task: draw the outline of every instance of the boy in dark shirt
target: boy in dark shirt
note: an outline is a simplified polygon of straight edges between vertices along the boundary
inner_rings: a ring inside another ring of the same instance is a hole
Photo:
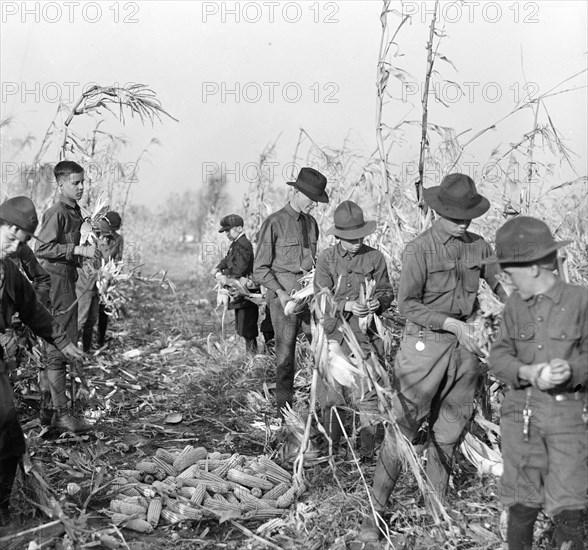
[[[339,242],[319,254],[314,279],[315,296],[324,288],[333,292],[337,313],[334,317],[326,315],[324,322],[325,337],[330,340],[336,340],[349,353],[342,334],[338,329],[342,322],[342,316],[349,323],[359,344],[368,356],[373,350],[380,361],[384,362],[384,345],[372,321],[365,333],[360,329],[359,320],[369,315],[382,313],[389,308],[394,297],[384,256],[381,252],[363,243],[363,239],[376,230],[376,221],[365,221],[362,209],[353,201],[344,201],[334,211],[334,225],[326,233],[336,236]],[[333,450],[337,451],[342,433],[340,423],[330,409],[337,406],[340,418],[346,417],[344,408],[349,400],[360,411],[361,435],[360,455],[365,461],[373,456],[376,425],[371,422],[369,411],[375,409],[368,404],[374,401],[375,396],[362,395],[362,389],[348,391],[340,388],[327,388],[326,401],[323,411],[323,421],[327,432],[331,438]],[[375,287],[370,299],[366,304],[361,304],[359,299],[362,286],[365,292],[366,281],[375,281]]]
[[[501,405],[501,432],[504,469],[501,481],[501,500],[508,508],[507,539],[510,550],[526,550],[532,547],[534,522],[541,507],[554,518],[553,547],[580,550],[585,547],[583,519],[588,501],[588,441],[585,423],[582,418],[588,378],[588,294],[585,288],[565,283],[554,274],[557,263],[557,249],[570,241],[556,242],[546,224],[535,218],[520,216],[507,222],[497,231],[496,242],[498,262],[515,289],[507,301],[502,316],[502,324],[498,340],[492,347],[488,362],[490,368],[497,377],[509,384],[510,389]]]
[[[83,218],[77,201],[82,198],[84,187],[84,170],[80,165],[72,161],[61,161],[54,167],[54,173],[60,194],[59,201],[45,212],[36,249],[36,253],[43,267],[51,275],[51,302],[53,315],[72,342],[77,342],[77,317],[78,311],[75,291],[77,276],[77,270],[83,258],[94,258],[97,253],[96,247],[92,245],[80,246],[81,228]],[[51,390],[54,412],[51,425],[57,428],[77,432],[89,431],[91,427],[73,415],[68,409],[68,403],[66,395],[66,362],[61,351],[54,346],[49,345],[47,372]]]
[[[39,301],[31,284],[12,261],[6,261],[20,246],[31,238],[38,224],[36,212],[32,201],[25,197],[15,197],[4,202],[0,207],[0,333],[4,333],[6,327],[10,326],[13,315],[17,313],[24,324],[30,327],[33,332],[58,348],[61,352],[74,359],[81,357],[81,353],[60,328],[48,311]],[[3,356],[4,351],[0,346],[0,525],[8,520],[8,506],[17,466],[21,456],[25,450],[25,441],[14,404],[13,394],[6,365]]]
[[[231,287],[231,280],[247,277],[252,274],[254,257],[252,244],[243,232],[244,221],[242,217],[236,214],[232,214],[221,218],[219,233],[226,232],[227,236],[231,243],[226,255],[213,271],[213,276],[224,286]],[[235,310],[235,320],[237,334],[245,339],[246,351],[255,354],[257,350],[257,343],[258,329],[257,324],[259,311],[258,306],[241,295],[236,295],[231,298],[228,308]]]

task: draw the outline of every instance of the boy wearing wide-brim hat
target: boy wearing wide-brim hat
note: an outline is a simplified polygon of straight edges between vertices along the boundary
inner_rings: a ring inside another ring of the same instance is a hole
[[[4,333],[6,328],[10,326],[14,314],[18,313],[21,321],[37,335],[54,345],[70,358],[80,358],[82,354],[64,333],[46,308],[38,301],[36,293],[29,281],[12,261],[7,261],[12,254],[32,237],[38,225],[38,220],[34,205],[28,197],[15,197],[0,204],[0,333]],[[25,441],[14,404],[13,393],[6,364],[4,360],[4,350],[0,346],[0,526],[8,520],[8,508],[11,491],[18,463],[25,450]]]
[[[275,333],[276,374],[276,401],[278,417],[282,417],[282,409],[287,404],[292,404],[294,395],[295,354],[297,334],[303,324],[309,330],[310,314],[308,308],[297,314],[288,315],[284,314],[284,307],[290,299],[291,291],[300,289],[299,279],[314,267],[319,233],[318,224],[310,212],[316,204],[328,202],[328,196],[326,192],[327,178],[314,168],[306,167],[301,169],[295,182],[287,182],[293,187],[294,191],[289,201],[283,208],[272,214],[264,221],[258,235],[258,243],[254,263],[254,280],[267,289],[266,298],[268,304]]]
[[[493,255],[492,247],[480,236],[468,231],[471,220],[484,214],[490,207],[488,200],[478,193],[472,179],[465,174],[450,174],[443,179],[440,186],[424,189],[426,204],[440,216],[427,230],[406,245],[403,255],[398,297],[399,311],[407,320],[399,352],[396,357],[393,384],[396,391],[393,405],[398,424],[409,441],[416,442],[417,434],[424,421],[429,420],[428,449],[426,473],[440,499],[445,497],[455,446],[472,413],[472,404],[480,371],[478,355],[481,351],[476,342],[473,327],[467,323],[474,312],[480,277],[484,278],[493,290],[505,295],[496,278],[497,266],[487,266],[482,262]],[[391,432],[387,432],[377,463],[373,484],[373,500],[376,511],[383,512],[401,471],[401,460],[396,454],[396,445]],[[379,532],[371,516],[362,524],[361,537],[367,541],[378,539]]]
[[[344,201],[334,211],[334,224],[326,233],[339,239],[335,245],[323,251],[318,257],[314,279],[315,296],[323,289],[331,290],[336,306],[335,317],[327,313],[324,320],[325,335],[328,339],[338,341],[348,354],[349,349],[339,328],[344,319],[349,323],[363,351],[369,354],[373,351],[380,361],[384,362],[384,346],[372,320],[365,333],[360,329],[359,320],[370,314],[381,314],[389,308],[394,297],[384,256],[381,252],[365,244],[362,240],[376,230],[376,221],[365,221],[362,209],[353,201]],[[362,428],[360,454],[366,460],[373,455],[376,426],[371,423],[369,411],[373,409],[374,395],[361,395],[361,389],[349,392],[340,387],[328,387],[322,414],[324,426],[332,441],[333,450],[337,449],[342,435],[341,426],[331,407],[338,407],[339,417],[346,418],[344,408],[349,401],[359,409]],[[363,305],[360,300],[361,291],[366,289],[366,281],[374,281],[374,290],[368,302]]]
[[[244,221],[242,217],[236,214],[231,214],[221,218],[219,233],[225,233],[231,243],[226,255],[213,270],[213,274],[222,286],[231,289],[236,279],[246,278],[252,275],[254,254],[252,245],[243,231]],[[258,323],[259,310],[258,305],[248,300],[244,296],[233,293],[227,309],[235,310],[235,326],[237,334],[244,338],[247,352],[255,354],[257,350]]]
[[[555,241],[547,225],[536,218],[520,216],[505,223],[498,231],[496,237],[497,261],[515,289],[505,304],[498,340],[492,347],[488,362],[493,373],[511,387],[501,405],[501,434],[504,469],[501,481],[501,500],[508,508],[507,535],[509,550],[530,549],[533,541],[533,526],[540,508],[554,518],[553,548],[584,549],[583,517],[588,503],[588,446],[586,425],[582,418],[588,378],[588,294],[585,288],[563,282],[554,272],[557,262],[557,250],[570,241]]]

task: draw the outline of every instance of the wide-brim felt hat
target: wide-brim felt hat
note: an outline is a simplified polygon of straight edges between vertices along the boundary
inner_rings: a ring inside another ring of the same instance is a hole
[[[244,227],[244,221],[242,217],[236,214],[231,214],[222,218],[220,222],[221,228],[219,229],[219,233],[223,232],[228,231],[234,227]]]
[[[39,222],[35,206],[31,199],[25,196],[18,196],[7,200],[0,204],[0,219],[25,231],[33,235],[37,228]]]
[[[468,175],[457,173],[447,175],[442,181],[441,185],[424,189],[423,192],[424,199],[428,206],[442,216],[455,219],[464,220],[470,220],[481,216],[488,211],[490,204],[488,200],[477,192],[474,181]]]
[[[506,223],[498,229],[496,236],[496,257],[483,263],[516,264],[525,264],[540,260],[548,256],[563,246],[569,244],[571,240],[556,241],[546,223],[539,219],[527,216],[518,216],[506,222]]]
[[[301,169],[295,182],[287,182],[287,185],[291,185],[315,202],[328,203],[329,199],[325,190],[327,183],[327,179],[321,172],[309,167],[305,167]]]
[[[336,209],[334,213],[334,225],[327,231],[326,235],[333,235],[339,238],[347,240],[352,240],[362,238],[371,234],[376,230],[377,222],[372,220],[366,221],[363,214],[361,207],[352,201],[343,201]]]

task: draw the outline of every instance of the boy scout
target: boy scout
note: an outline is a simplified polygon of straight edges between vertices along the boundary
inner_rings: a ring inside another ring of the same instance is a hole
[[[287,316],[284,312],[284,308],[290,298],[291,291],[299,289],[299,280],[305,271],[310,271],[314,266],[316,256],[319,231],[317,221],[309,214],[317,202],[328,203],[328,196],[325,191],[327,180],[325,176],[316,170],[306,167],[301,169],[295,182],[287,182],[295,189],[292,197],[285,207],[270,215],[263,223],[258,236],[258,244],[254,264],[254,281],[267,289],[266,297],[275,334],[275,347],[277,374],[276,379],[276,403],[278,416],[282,418],[282,408],[287,404],[292,404],[294,393],[295,353],[297,335],[304,321],[308,324],[310,320],[310,314],[307,308],[303,313]]]
[[[227,237],[231,243],[226,255],[213,271],[213,276],[224,286],[231,287],[231,280],[237,279],[251,275],[253,268],[253,248],[251,243],[243,232],[244,221],[242,217],[236,214],[232,214],[221,218],[219,233],[226,232]],[[231,298],[228,308],[235,311],[236,332],[245,339],[246,351],[250,353],[256,353],[258,330],[257,324],[259,311],[257,304],[248,300],[243,296],[238,295]]]
[[[35,253],[41,260],[42,266],[51,275],[51,299],[52,311],[58,323],[67,334],[72,342],[77,342],[77,319],[78,313],[75,290],[78,266],[83,258],[93,258],[97,252],[94,246],[80,246],[80,231],[83,220],[77,201],[82,198],[84,187],[84,170],[80,165],[72,161],[61,161],[54,167],[54,173],[60,194],[59,201],[45,212]],[[51,426],[75,432],[89,431],[91,427],[69,413],[65,389],[66,385],[66,362],[60,350],[50,345],[48,349],[48,357],[47,374],[49,379],[54,411]]]
[[[82,354],[64,333],[45,307],[38,300],[35,291],[30,283],[13,262],[6,260],[22,243],[26,243],[32,236],[38,224],[36,212],[32,201],[25,197],[15,197],[4,202],[0,207],[0,332],[4,332],[6,327],[10,325],[14,313],[18,313],[22,322],[31,328],[33,332],[55,346],[63,353],[72,358],[79,358]],[[25,441],[14,404],[13,394],[6,365],[3,358],[3,350],[0,346],[0,525],[8,521],[8,506],[17,466],[21,456],[25,450]]]
[[[374,350],[380,361],[384,362],[384,353],[383,342],[375,330],[374,324],[368,327],[365,335],[360,328],[359,319],[371,313],[380,314],[389,308],[394,297],[384,256],[381,252],[363,243],[364,238],[376,230],[376,221],[365,221],[362,209],[353,201],[344,201],[334,211],[334,225],[326,232],[338,238],[338,243],[322,252],[318,257],[314,278],[315,296],[323,289],[329,289],[334,295],[337,313],[335,317],[327,316],[324,321],[325,334],[328,339],[335,340],[344,345],[345,352],[349,352],[349,348],[345,345],[343,335],[338,329],[344,318],[350,325],[362,349],[369,355]],[[342,434],[340,423],[331,410],[332,406],[346,406],[345,391],[341,388],[327,388],[326,402],[323,411],[323,420],[327,433],[331,436],[333,451],[337,450]],[[348,400],[359,408],[362,427],[360,433],[361,440],[360,455],[365,461],[373,456],[376,426],[369,423],[369,414],[365,409],[371,398],[351,393]],[[359,302],[361,288],[365,288],[366,280],[375,281],[375,287],[370,300],[365,305]],[[341,408],[338,415],[345,418],[345,410]]]
[[[440,216],[430,228],[406,246],[403,255],[398,299],[399,311],[407,320],[403,341],[396,357],[394,377],[395,397],[393,404],[399,426],[408,439],[413,442],[422,423],[429,419],[429,442],[426,471],[430,482],[441,499],[445,496],[456,443],[471,414],[474,395],[479,373],[478,348],[471,325],[466,322],[474,312],[480,276],[486,279],[492,289],[503,293],[493,270],[482,263],[492,255],[491,246],[480,236],[467,231],[472,219],[482,216],[490,207],[488,200],[478,193],[472,179],[462,174],[450,174],[443,179],[440,186],[424,189],[424,197],[429,207]],[[401,459],[397,457],[391,432],[387,432],[378,460],[372,488],[375,511],[383,512],[401,471]],[[378,540],[379,532],[370,514],[360,530],[363,541]]]
[[[507,539],[510,550],[532,549],[534,523],[540,508],[554,517],[553,547],[558,549],[583,550],[585,541],[583,519],[588,502],[588,446],[586,425],[582,418],[588,378],[588,295],[585,288],[565,283],[554,274],[557,263],[557,249],[570,241],[556,242],[546,224],[535,218],[520,216],[507,222],[498,230],[496,238],[497,260],[515,289],[505,305],[499,339],[493,346],[489,358],[489,366],[496,376],[508,384],[510,389],[501,405],[501,432],[504,469],[501,481],[501,500],[508,508]]]

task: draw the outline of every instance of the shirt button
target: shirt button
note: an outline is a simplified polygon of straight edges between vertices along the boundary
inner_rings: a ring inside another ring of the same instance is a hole
[[[538,347],[539,350],[543,349],[543,345],[541,344],[539,344]]]
[[[347,286],[350,287],[351,287],[351,283],[348,283]]]
[[[540,322],[544,321],[543,320],[543,317],[540,316],[536,319]]]
[[[347,274],[351,274],[352,272],[353,271],[349,269],[347,272],[349,273]]]
[[[566,337],[565,333],[564,335],[563,333],[561,336],[562,339],[565,339]]]

